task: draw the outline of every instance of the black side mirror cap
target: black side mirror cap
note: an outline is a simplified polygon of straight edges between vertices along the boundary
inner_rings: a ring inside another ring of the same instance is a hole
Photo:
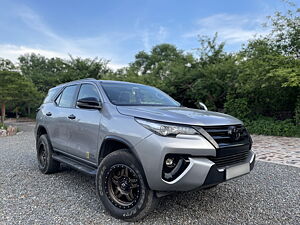
[[[97,98],[91,97],[86,97],[88,98],[84,98],[77,100],[77,104],[76,104],[79,108],[94,109],[100,109],[102,108],[102,104]]]

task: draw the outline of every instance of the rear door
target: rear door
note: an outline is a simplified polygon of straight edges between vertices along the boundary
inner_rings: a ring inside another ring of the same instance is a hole
[[[70,145],[71,131],[73,123],[74,117],[75,104],[76,96],[78,91],[79,85],[71,85],[66,87],[65,87],[61,94],[57,97],[54,103],[52,103],[56,106],[52,108],[51,112],[48,112],[51,118],[51,123],[49,120],[48,126],[48,130],[50,134],[51,143],[54,148],[61,151],[71,153]]]
[[[74,114],[77,118],[72,121],[72,127],[70,130],[70,145],[71,151],[79,157],[88,160],[92,162],[96,162],[96,153],[100,147],[98,146],[99,140],[99,136],[101,117],[102,117],[101,110],[97,109],[85,109],[76,107]],[[81,84],[77,99],[78,100],[84,98],[92,97],[96,98],[101,102],[100,94],[98,88],[94,84],[90,83]]]

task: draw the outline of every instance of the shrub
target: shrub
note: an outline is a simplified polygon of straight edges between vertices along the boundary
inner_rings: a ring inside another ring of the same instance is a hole
[[[244,121],[245,125],[250,133],[253,134],[273,135],[274,136],[289,136],[300,137],[300,126],[295,124],[292,119],[280,121],[269,117],[261,117],[255,120],[246,120]]]
[[[227,95],[227,100],[224,105],[225,112],[231,115],[241,119],[249,118],[251,111],[248,105],[248,100],[245,98],[234,98],[234,97],[229,95],[228,97]]]

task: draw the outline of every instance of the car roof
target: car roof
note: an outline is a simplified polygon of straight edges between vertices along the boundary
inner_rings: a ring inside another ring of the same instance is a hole
[[[144,85],[142,84],[136,83],[123,81],[109,80],[99,80],[92,78],[86,78],[84,79],[76,80],[64,83],[61,84],[57,86],[50,89],[51,91],[51,89],[55,89],[61,87],[72,84],[79,84],[83,82],[87,82],[87,81],[96,83],[97,82],[104,83],[108,83],[125,84],[129,84]],[[146,86],[145,84],[144,86]]]
[[[108,83],[124,84],[133,84],[147,86],[147,85],[137,83],[124,81],[109,80],[97,80],[101,83],[105,83],[103,84]]]

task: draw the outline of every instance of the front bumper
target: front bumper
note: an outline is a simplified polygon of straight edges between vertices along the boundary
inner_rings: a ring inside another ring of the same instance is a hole
[[[203,184],[202,183],[201,188],[209,187],[227,181],[226,176],[226,174],[227,168],[220,169],[219,170],[215,164],[210,168],[210,169]],[[256,156],[254,152],[250,150],[250,153],[245,163],[249,163],[250,169],[250,171],[253,170],[255,163],[255,158]],[[231,166],[236,166],[239,164]],[[242,174],[240,175],[244,175],[246,174]],[[227,167],[229,168],[231,167]]]
[[[200,188],[208,187],[226,181],[226,173],[227,169],[238,165],[238,164],[222,168],[218,168],[215,163],[208,158],[212,156],[216,156],[216,149],[204,138],[200,135],[196,137],[178,139],[162,137],[155,135],[151,135],[135,146],[136,152],[143,166],[149,187],[153,190],[160,191],[188,191]],[[162,169],[165,155],[170,154],[188,154],[189,164],[185,170],[174,180],[169,182],[163,179],[162,178]],[[253,169],[255,161],[255,156],[254,152],[250,150],[247,158],[242,163],[249,163],[250,171]]]
[[[237,166],[242,164],[249,163],[250,169],[249,173],[254,167],[255,161],[255,152],[251,151],[246,161],[240,164],[237,164],[223,168],[218,168],[213,162],[206,158],[200,157],[193,158],[189,158],[190,162],[189,166],[186,169],[181,175],[172,182],[169,182],[163,181],[169,185],[166,191],[188,191],[196,189],[200,189],[212,186],[227,181],[226,176],[227,169]],[[245,175],[246,173],[239,175]]]

